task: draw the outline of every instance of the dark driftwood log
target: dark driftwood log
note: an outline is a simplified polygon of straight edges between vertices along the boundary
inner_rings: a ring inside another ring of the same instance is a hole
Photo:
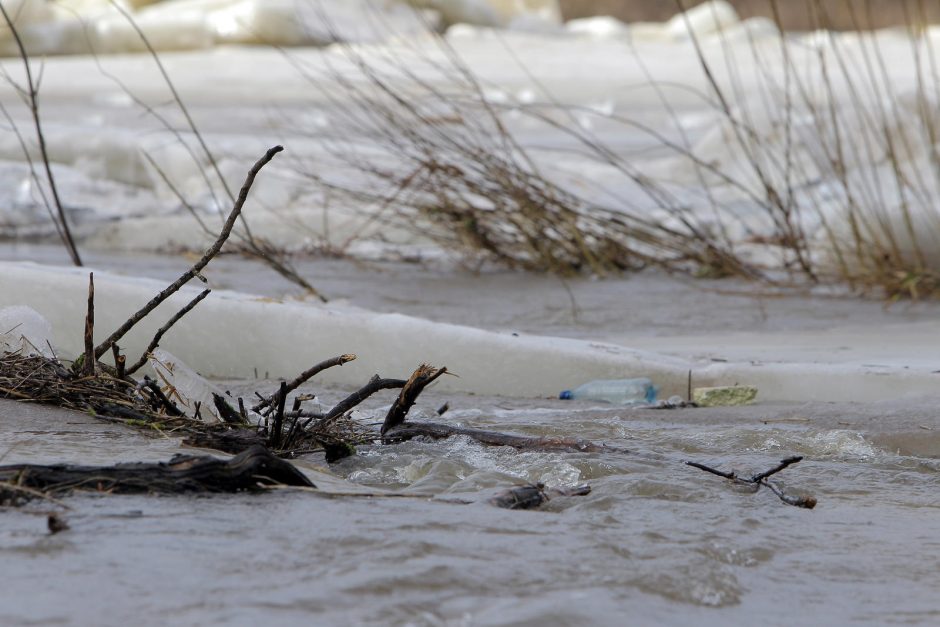
[[[25,464],[0,467],[0,481],[50,494],[61,494],[76,490],[87,490],[114,493],[164,493],[169,494],[192,493],[228,493],[259,489],[264,485],[281,485],[316,487],[302,473],[289,463],[275,456],[262,446],[255,446],[228,460],[222,460],[208,456],[177,455],[168,462],[152,463],[133,463],[102,467],[66,465],[35,465]]]
[[[185,445],[203,448],[213,449],[233,454],[238,454],[252,447],[265,445],[265,438],[253,429],[230,428],[201,431],[196,431],[188,435],[183,441]]]
[[[522,450],[561,451],[600,452],[629,452],[625,449],[621,449],[576,438],[541,437],[516,435],[476,429],[464,428],[444,424],[423,422],[417,423],[407,422],[387,431],[382,438],[385,443],[406,441],[421,436],[437,439],[441,439],[457,435],[467,436],[486,445],[499,446],[508,446]]]

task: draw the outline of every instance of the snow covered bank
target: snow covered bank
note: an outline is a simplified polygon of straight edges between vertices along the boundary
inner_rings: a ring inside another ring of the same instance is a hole
[[[164,338],[163,346],[203,374],[219,377],[252,378],[257,374],[288,378],[326,357],[352,352],[360,359],[324,373],[323,381],[358,386],[374,373],[402,377],[424,361],[447,366],[460,377],[445,377],[439,386],[457,391],[525,397],[554,396],[561,390],[591,379],[648,376],[661,388],[661,396],[685,395],[689,370],[695,386],[747,384],[759,387],[759,400],[869,401],[935,393],[938,376],[927,362],[905,368],[901,358],[883,367],[860,360],[836,362],[799,360],[798,352],[781,351],[777,362],[754,363],[742,352],[741,360],[722,363],[656,354],[659,343],[678,353],[677,343],[647,338],[644,351],[608,343],[491,332],[395,314],[378,314],[350,307],[320,305],[215,291]],[[0,268],[0,306],[28,304],[52,322],[55,347],[76,355],[81,349],[87,270],[45,267],[22,263],[1,263]],[[96,272],[96,327],[100,335],[114,329],[166,284]],[[133,358],[146,346],[154,330],[195,295],[193,288],[164,304],[120,344]],[[775,342],[786,342],[786,333],[775,336]],[[924,332],[940,332],[936,324]]]

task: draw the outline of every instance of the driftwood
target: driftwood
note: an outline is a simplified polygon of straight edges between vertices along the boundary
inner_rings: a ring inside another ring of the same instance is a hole
[[[177,455],[168,462],[119,464],[114,466],[42,465],[28,464],[0,466],[0,505],[21,505],[33,499],[43,499],[69,509],[54,498],[78,491],[87,491],[111,494],[172,494],[257,492],[274,487],[291,487],[316,491],[316,486],[302,473],[289,463],[275,456],[262,446],[254,446],[229,460],[222,460],[208,456]],[[507,509],[536,509],[555,497],[588,495],[591,490],[587,485],[564,489],[548,489],[540,483],[513,487],[489,499],[488,504]],[[46,523],[51,534],[69,529],[67,522],[57,514],[50,514]],[[351,493],[347,496],[396,497],[405,495],[378,492],[365,494]],[[444,500],[448,502],[465,504],[473,501]]]
[[[406,422],[387,431],[382,438],[385,443],[402,442],[418,437],[427,437],[433,439],[441,439],[453,436],[467,436],[485,445],[496,446],[507,446],[522,450],[628,453],[630,451],[576,438],[563,438],[543,436],[527,436],[460,427],[438,423],[418,422]]]
[[[255,430],[243,429],[231,429],[224,427],[210,428],[199,431],[194,431],[183,439],[183,444],[190,446],[217,450],[229,453],[236,454],[256,446],[264,446],[266,442],[264,436]]]
[[[311,481],[291,464],[277,457],[261,446],[254,446],[227,461],[209,456],[177,455],[168,462],[119,464],[114,466],[42,465],[25,464],[0,466],[0,491],[5,484],[8,490],[27,489],[53,495],[65,494],[77,490],[104,492],[111,494],[138,494],[227,493],[260,490],[263,486],[280,485],[315,487]]]
[[[686,461],[685,464],[706,472],[725,478],[736,484],[753,487],[755,492],[762,486],[768,487],[783,503],[812,510],[817,505],[817,498],[806,495],[801,496],[788,494],[767,479],[773,475],[802,460],[803,456],[792,456],[782,460],[779,464],[765,471],[749,477],[742,477],[733,472],[726,472],[694,461]]]
[[[313,366],[299,375],[286,385],[286,393],[292,392],[305,382],[324,370],[336,366],[340,366],[354,360],[358,357],[353,354],[345,354],[321,362]],[[275,403],[276,399],[276,395],[272,395],[254,406],[253,411],[261,411]]]
[[[446,367],[436,369],[429,365],[423,363],[411,376],[402,388],[401,392],[387,414],[380,431],[383,436],[391,429],[403,424],[407,414],[425,387],[447,372]]]

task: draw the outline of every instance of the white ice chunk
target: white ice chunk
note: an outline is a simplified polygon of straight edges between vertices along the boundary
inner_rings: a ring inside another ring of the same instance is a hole
[[[668,23],[656,22],[634,22],[629,25],[629,35],[632,40],[636,42],[672,42],[673,36],[668,29]]]
[[[570,33],[584,37],[598,40],[627,38],[630,33],[630,27],[626,24],[615,18],[608,16],[598,16],[571,20],[565,24],[565,30]]]
[[[220,422],[219,413],[215,406],[213,394],[224,396],[222,390],[208,381],[179,359],[164,349],[157,348],[151,354],[149,360],[150,364],[158,375],[160,384],[165,388],[169,399],[177,404],[184,413],[194,417],[198,403],[200,416],[204,423],[215,423]]]
[[[547,24],[561,25],[561,11],[557,0],[407,0],[415,7],[434,9],[440,13],[447,24],[462,23],[496,27],[504,27],[521,17],[529,27],[524,30],[530,30],[535,19]],[[516,26],[520,26],[523,22],[519,21]]]
[[[19,353],[25,355],[42,355],[48,357],[54,356],[50,347],[52,336],[52,326],[48,320],[31,307],[20,305],[16,305],[0,309],[0,354],[11,353]]]
[[[771,19],[764,17],[754,17],[723,28],[709,35],[707,39],[730,43],[747,45],[751,42],[758,42],[762,40],[778,38],[781,33],[776,23]]]
[[[209,13],[206,20],[218,43],[268,43],[284,45],[299,45],[312,39],[320,43],[333,40],[328,33],[317,33],[310,37],[293,0],[243,0],[218,9]],[[342,38],[343,30],[338,22],[337,27],[337,38]],[[324,10],[324,16],[332,17]]]
[[[133,24],[123,15],[118,14],[110,15],[97,21],[95,25],[96,47],[99,52],[139,52],[147,50],[146,45],[134,25],[138,27],[148,42],[154,49],[163,51],[197,49],[211,47],[215,42],[215,36],[203,12],[182,8],[171,15],[165,10],[144,10],[133,17]]]
[[[682,40],[702,37],[719,31],[726,30],[739,23],[739,18],[734,8],[726,0],[711,0],[679,14],[669,20],[666,25],[666,30],[674,39]]]

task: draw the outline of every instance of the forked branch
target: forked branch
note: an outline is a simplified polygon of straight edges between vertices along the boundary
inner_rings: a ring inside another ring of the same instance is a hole
[[[218,254],[229,237],[246,201],[249,192],[257,175],[263,167],[273,159],[275,155],[283,150],[283,146],[276,146],[269,149],[263,157],[256,162],[249,172],[230,213],[216,241],[196,263],[173,283],[158,294],[132,316],[117,330],[95,349],[95,359],[99,358],[139,322],[199,273]]]

